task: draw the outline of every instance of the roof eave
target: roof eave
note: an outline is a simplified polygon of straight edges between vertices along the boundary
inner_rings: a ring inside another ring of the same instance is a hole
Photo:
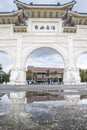
[[[22,10],[18,10],[18,11],[7,13],[0,14],[0,16],[6,16],[4,17],[9,16],[18,16],[22,14]]]
[[[82,13],[84,14],[82,14],[71,11],[68,12],[68,13],[73,16],[75,17],[79,17],[84,18],[82,17],[87,17],[87,14]]]
[[[47,6],[42,6],[38,5],[38,6],[33,5],[29,5],[16,0],[14,1],[18,8],[28,8],[26,9],[35,8],[54,8],[59,9],[72,8],[76,3],[77,2],[73,1],[69,3],[62,5],[59,6],[55,5],[56,6],[52,5],[54,6],[50,5],[52,6],[47,5],[49,6],[45,5]]]

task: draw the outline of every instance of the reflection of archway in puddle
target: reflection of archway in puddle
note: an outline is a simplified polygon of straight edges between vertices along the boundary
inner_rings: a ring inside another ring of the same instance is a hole
[[[64,68],[65,65],[63,64],[65,64],[63,58],[58,52],[53,49],[49,48],[41,48],[34,50],[28,57],[26,64],[26,66],[31,66],[40,67],[55,68]]]
[[[10,71],[13,65],[12,61],[11,56],[6,53],[7,52],[1,51],[0,52],[0,64],[2,65],[3,71],[5,71],[7,73]]]

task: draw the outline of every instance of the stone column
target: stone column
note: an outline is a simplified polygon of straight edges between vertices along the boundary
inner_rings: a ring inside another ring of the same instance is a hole
[[[80,100],[80,95],[66,95],[65,97],[64,95],[66,107],[67,106],[77,105]]]
[[[79,69],[75,67],[74,62],[74,51],[73,44],[73,40],[72,36],[69,36],[68,39],[68,68],[65,68],[64,75],[64,84],[68,84],[69,86],[72,85],[80,84],[80,80]],[[64,97],[66,101],[66,105],[70,106],[73,105],[77,105],[77,104],[80,99],[80,95],[65,95]],[[75,92],[75,90],[68,90],[68,89],[63,92]]]
[[[22,36],[20,36],[19,38],[18,36],[17,42],[17,46],[16,59],[16,65],[15,63],[16,68],[21,68],[22,60]]]
[[[26,112],[25,109],[24,103],[25,101],[25,92],[18,92],[16,93],[12,92],[11,94],[10,92],[10,97],[11,103],[9,117],[11,123],[12,120],[13,128],[14,130],[18,130],[21,129],[22,130],[23,128],[24,125],[25,127],[27,118],[28,117]]]
[[[66,71],[65,69],[64,76],[65,74],[65,79],[64,84],[70,85],[69,86],[69,88],[71,84],[72,85],[80,84],[80,80],[79,71],[78,69],[67,69]],[[77,104],[80,99],[80,95],[65,95],[64,97],[66,101],[66,105],[70,106],[73,105],[77,105]],[[79,90],[68,90],[68,89],[63,92],[75,92]]]
[[[10,94],[11,106],[10,110],[10,114],[17,116],[21,116],[20,115],[22,116],[26,114],[24,105],[25,99],[25,92],[19,92],[15,93],[13,92],[11,93]]]
[[[79,72],[79,69],[77,68],[66,68],[64,71],[64,84],[68,84],[71,85],[69,84],[75,85],[79,85],[81,80]]]
[[[80,80],[79,69],[75,67],[74,62],[74,55],[73,42],[72,36],[69,36],[68,39],[68,68],[65,68],[64,75],[64,84],[80,84]]]
[[[19,36],[17,40],[17,46],[16,57],[16,61],[14,66],[11,71],[10,80],[10,84],[26,84],[26,72],[25,68],[22,67],[22,36]]]
[[[24,68],[18,69],[20,68],[12,68],[10,78],[10,84],[11,84],[15,85],[13,84],[17,85],[15,84],[19,85],[22,84],[20,85],[26,84],[26,70]]]

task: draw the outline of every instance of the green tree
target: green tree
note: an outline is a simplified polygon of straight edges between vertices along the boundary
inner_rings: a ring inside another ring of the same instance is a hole
[[[10,74],[11,73],[7,73],[3,74],[3,82],[7,82],[5,83],[9,82]]]
[[[57,75],[57,71],[52,71],[51,73],[53,82],[57,82],[58,80]]]
[[[2,64],[0,64],[0,70],[3,70]]]
[[[49,73],[52,75],[52,78],[55,74],[55,72],[53,71]]]
[[[3,68],[1,63],[0,66],[0,83],[3,83]]]
[[[87,70],[84,70],[80,69],[80,72],[81,82],[87,82]]]
[[[37,79],[37,73],[35,72],[33,72],[33,80],[36,81]]]
[[[53,82],[58,82],[58,78],[56,77],[54,77],[53,80]]]
[[[3,70],[2,64],[0,64],[0,76],[1,80],[0,78],[0,83],[7,82],[5,83],[9,82],[10,72],[10,71],[7,73],[6,74]]]
[[[50,70],[47,70],[46,73],[46,74],[49,78],[50,72]]]
[[[54,74],[57,75],[57,71],[54,71]]]
[[[26,80],[32,80],[32,72],[27,71],[26,74]]]

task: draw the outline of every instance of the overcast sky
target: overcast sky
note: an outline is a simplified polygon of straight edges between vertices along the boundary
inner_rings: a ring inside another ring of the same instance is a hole
[[[29,65],[45,67],[64,67],[64,63],[63,60],[59,54],[54,51],[55,50],[50,49],[42,48],[44,49],[39,49],[34,52],[30,55],[28,60],[27,63]],[[0,12],[10,12],[14,10],[17,10],[17,8],[14,2],[12,1],[14,0],[0,0]],[[21,1],[28,4],[31,2],[33,2],[35,4],[57,4],[55,3],[60,2],[60,4],[64,4],[69,2],[73,0],[19,0]],[[12,62],[10,56],[9,56],[6,54],[0,53],[0,64],[2,64],[5,71],[8,71],[11,66],[12,66]],[[73,9],[73,11],[81,12],[83,13],[87,13],[87,0],[76,0],[77,3],[75,5]],[[77,65],[84,68],[87,68],[87,60],[84,59],[87,59],[87,54],[84,55],[84,54],[80,56],[78,60]]]
[[[0,11],[8,11],[17,10],[17,8],[14,2],[13,1],[15,0],[0,0]],[[59,3],[64,4],[68,2],[71,2],[73,0],[19,0],[21,1],[28,4],[31,2],[36,3],[49,4],[56,4],[57,2],[61,2]],[[75,5],[73,9],[75,11],[87,13],[87,0],[76,0],[77,3]]]

